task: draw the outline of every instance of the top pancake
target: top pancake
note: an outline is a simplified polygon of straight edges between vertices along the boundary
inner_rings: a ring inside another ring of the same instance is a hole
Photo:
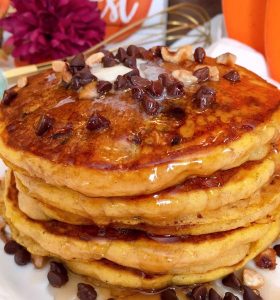
[[[273,86],[269,84],[253,73],[236,65],[232,67],[216,63],[214,59],[206,58],[203,64],[210,66],[216,65],[219,69],[220,77],[219,81],[209,81],[185,87],[185,96],[157,100],[161,108],[157,115],[148,115],[137,100],[132,98],[130,89],[123,91],[112,90],[103,96],[90,99],[79,99],[79,92],[71,89],[67,89],[61,85],[61,74],[48,71],[30,78],[26,87],[20,89],[16,98],[8,105],[0,105],[0,154],[6,162],[15,165],[18,170],[43,179],[49,183],[66,186],[90,196],[114,196],[148,194],[179,183],[189,176],[196,175],[208,175],[220,169],[228,169],[239,165],[248,160],[262,159],[267,153],[271,142],[277,138],[280,124],[279,117],[280,92]],[[213,107],[203,110],[196,107],[193,100],[194,94],[203,85],[216,89],[216,102]],[[190,60],[176,64],[156,58],[146,64],[160,67],[166,73],[181,69],[192,71],[199,64]],[[110,127],[102,130],[92,131],[85,128],[90,116],[97,112],[110,121]],[[35,135],[36,127],[42,115],[47,115],[54,120],[52,128],[41,136]],[[232,83],[222,77],[232,69],[237,70],[241,78],[240,82]],[[179,142],[174,144],[174,138]]]

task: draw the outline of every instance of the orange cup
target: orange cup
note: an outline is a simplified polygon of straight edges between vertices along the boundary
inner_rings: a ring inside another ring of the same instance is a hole
[[[264,43],[264,30],[265,18],[266,4],[267,0],[223,0],[222,3],[223,12],[225,20],[226,29],[229,37],[235,39],[248,45],[260,52],[264,54],[265,50]]]
[[[134,22],[138,21],[148,16],[149,11],[153,0],[122,0],[110,1],[104,0],[99,2],[98,1],[98,6],[104,15],[103,19],[105,20],[106,24],[106,38],[118,32],[118,31]],[[139,25],[128,31],[120,37],[119,37],[113,41],[118,42],[126,39],[135,32],[140,29],[141,25]]]
[[[279,37],[280,35],[280,0],[267,0],[265,24],[265,32],[264,36],[265,40],[265,54],[272,78],[280,82],[280,62],[279,58],[280,54],[280,41]]]

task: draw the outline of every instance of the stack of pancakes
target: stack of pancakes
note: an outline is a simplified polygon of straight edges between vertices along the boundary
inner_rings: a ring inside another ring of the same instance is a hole
[[[280,231],[280,178],[276,176],[279,163],[278,143],[280,124],[280,91],[253,73],[236,65],[219,64],[213,59],[206,57],[203,62],[204,66],[216,67],[219,72],[219,80],[207,80],[184,86],[184,94],[155,98],[161,109],[156,114],[146,110],[133,97],[133,86],[124,90],[113,89],[91,99],[79,98],[80,91],[62,85],[61,74],[50,71],[28,78],[28,85],[6,93],[0,109],[0,155],[9,168],[5,179],[4,206],[4,217],[10,226],[13,238],[34,254],[56,258],[64,263],[74,272],[114,285],[133,288],[154,289],[172,285],[182,285],[209,281],[223,276],[239,268],[271,244],[277,237]],[[168,74],[177,70],[193,71],[201,62],[190,59],[175,61],[165,59],[158,54],[154,59],[141,63],[148,68],[157,68]],[[215,90],[215,103],[206,108],[195,104],[198,99],[198,91],[203,85]],[[89,130],[89,121],[96,112],[107,120],[107,125],[95,130]],[[239,74],[241,80],[233,81],[222,77],[233,70]],[[7,102],[7,97],[14,98]]]

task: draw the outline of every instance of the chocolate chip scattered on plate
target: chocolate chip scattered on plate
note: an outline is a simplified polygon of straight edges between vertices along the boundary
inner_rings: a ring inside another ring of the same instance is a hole
[[[273,247],[273,248],[275,251],[278,257],[280,257],[280,244],[278,244]]]
[[[176,291],[173,289],[168,289],[164,290],[162,293],[161,291],[160,298],[162,300],[178,300],[178,298],[176,294]]]
[[[208,292],[206,286],[202,285],[198,286],[194,288],[193,289],[191,293],[191,297],[192,296],[194,300],[206,300],[207,298],[207,294]]]
[[[18,250],[22,248],[22,246],[15,241],[13,240],[11,240],[7,242],[4,247],[4,251],[8,254],[12,254],[14,255]]]
[[[215,289],[211,288],[209,291],[209,300],[222,300],[222,297],[219,295]]]
[[[69,280],[67,271],[63,264],[56,262],[50,262],[50,269],[47,276],[49,282],[51,286],[56,287],[54,288],[59,288],[66,284],[68,281]]]
[[[243,294],[243,300],[262,300],[264,299],[249,287],[247,286],[243,286],[244,293]]]
[[[77,297],[81,300],[96,300],[97,298],[97,293],[93,286],[92,286],[88,284],[83,283],[79,283],[78,286]]]
[[[232,273],[228,275],[222,279],[222,282],[224,286],[230,287],[236,290],[241,290],[242,286],[241,282],[237,276],[233,273]]]
[[[22,266],[26,265],[31,262],[31,255],[25,248],[21,247],[16,252],[14,258],[15,263],[20,266]]]
[[[223,300],[239,300],[239,297],[236,296],[230,292],[226,292],[224,297]]]

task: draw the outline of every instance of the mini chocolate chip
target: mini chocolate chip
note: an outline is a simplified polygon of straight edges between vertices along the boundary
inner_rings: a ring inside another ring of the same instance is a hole
[[[128,56],[126,51],[125,49],[120,47],[117,52],[116,56],[115,56],[119,61],[123,63]]]
[[[14,258],[15,263],[18,265],[22,266],[26,265],[31,262],[31,255],[25,248],[21,247],[16,252]]]
[[[130,87],[130,84],[128,80],[125,76],[119,75],[118,76],[115,82],[114,83],[114,89],[117,90],[122,90],[126,89]]]
[[[239,300],[239,298],[230,292],[226,292],[224,297],[223,300]]]
[[[79,283],[78,286],[78,290],[77,295],[80,300],[96,300],[97,298],[97,293],[95,289],[90,285],[89,284]]]
[[[194,58],[197,63],[203,63],[204,60],[206,56],[206,53],[204,49],[205,48],[199,47],[195,49],[194,54]]]
[[[222,300],[222,298],[212,287],[209,291],[209,300]]]
[[[243,296],[243,300],[263,300],[263,298],[259,295],[254,292],[251,288],[247,286],[243,286],[244,293]]]
[[[168,96],[172,98],[176,97],[180,97],[184,95],[184,85],[180,82],[177,81],[177,82],[172,83],[171,85],[167,86],[166,91]]]
[[[143,97],[145,93],[143,89],[138,87],[133,87],[131,91],[132,93],[132,98],[136,100],[140,100],[144,98]]]
[[[100,80],[102,81],[98,81],[97,84],[97,91],[99,94],[103,94],[110,91],[112,88],[112,83],[108,81],[106,81]]]
[[[138,69],[136,68],[133,69],[133,70],[123,75],[128,79],[129,79],[133,76],[140,76],[140,73]]]
[[[276,267],[276,253],[274,249],[272,248],[268,248],[262,252],[254,259],[256,264],[259,268],[266,269],[274,270]]]
[[[207,296],[207,290],[206,286],[201,285],[201,286],[196,287],[192,290],[191,295],[192,296],[194,300],[206,300]]]
[[[275,250],[275,251],[278,257],[280,257],[280,244],[276,245],[272,248]]]
[[[40,119],[37,126],[36,130],[36,134],[37,136],[41,136],[53,127],[53,119],[50,117],[46,115],[43,115]]]
[[[55,262],[51,262],[50,265],[50,270],[48,273],[47,277],[50,284],[52,286],[56,288],[60,288],[61,287],[67,283],[69,279],[68,276],[67,271],[63,264]]]
[[[152,98],[147,95],[144,95],[144,96],[141,103],[144,110],[148,115],[156,115],[159,111],[160,107],[159,103]]]
[[[160,58],[162,58],[162,56],[161,52],[162,46],[156,46],[150,49],[151,53],[152,51],[153,56]]]
[[[72,59],[69,64],[71,65],[69,66],[78,67],[85,67],[85,59],[83,53],[78,53],[80,54],[75,55]]]
[[[149,60],[150,61],[154,59],[154,56],[152,52],[142,47],[139,47],[140,57],[141,58],[145,60]]]
[[[145,88],[152,84],[151,83],[148,79],[143,78],[139,76],[132,76],[130,79],[130,80],[132,84],[132,85],[137,87],[144,88]]]
[[[70,87],[76,90],[78,90],[80,87],[85,85],[93,81],[97,80],[96,76],[94,76],[91,72],[90,68],[87,66],[73,76],[71,81],[70,83]]]
[[[223,78],[234,83],[238,82],[240,81],[240,77],[239,73],[235,70],[233,70],[229,72],[224,75]]]
[[[53,139],[66,138],[70,136],[73,130],[72,124],[67,124],[65,127],[58,130],[53,133],[52,137]]]
[[[237,290],[241,290],[241,282],[238,278],[234,273],[232,273],[222,279],[222,282],[224,286],[230,287]]]
[[[129,57],[125,59],[123,63],[126,67],[131,68],[136,68],[136,58],[134,57]]]
[[[103,66],[106,68],[108,67],[112,67],[118,64],[118,63],[115,59],[108,56],[104,56],[102,59]]]
[[[13,90],[6,90],[4,93],[2,101],[2,104],[7,106],[10,105],[12,101],[16,98],[18,94]]]
[[[130,56],[134,57],[139,58],[140,56],[139,48],[138,47],[134,45],[130,45],[127,49],[127,54]]]
[[[72,88],[73,90],[77,90],[81,87],[80,80],[78,77],[74,76],[73,76],[69,84],[67,84],[67,88]]]
[[[162,291],[160,295],[160,299],[163,300],[178,300],[178,298],[174,289],[169,289]]]
[[[207,81],[209,78],[209,68],[207,67],[202,67],[204,68],[197,69],[197,70],[193,72],[193,75],[198,78],[198,83]]]
[[[194,102],[197,107],[203,110],[211,107],[215,104],[216,100],[216,91],[212,88],[205,86],[201,86],[195,94],[194,97]]]
[[[159,80],[155,80],[157,81],[152,81],[151,85],[149,87],[149,91],[152,96],[156,97],[160,97],[162,95],[164,88],[161,81]]]
[[[86,128],[91,131],[93,131],[101,129],[105,129],[109,127],[110,127],[110,121],[98,113],[94,113],[89,119],[87,123]]]
[[[65,268],[63,264],[53,261],[51,262],[50,263],[50,270],[55,272],[60,273],[67,274],[67,270]]]
[[[15,241],[13,240],[11,240],[7,242],[4,247],[4,251],[8,254],[15,254],[18,250],[22,248],[22,246]]]
[[[172,107],[168,109],[166,113],[169,116],[175,118],[175,119],[180,121],[180,120],[184,121],[186,117],[186,113],[185,110],[180,107]]]
[[[79,71],[83,69],[86,65],[85,62],[85,58],[83,54],[81,53],[73,57],[69,64],[69,68],[72,74],[74,74]]]
[[[263,257],[258,261],[257,266],[263,269],[275,269],[274,265],[270,258],[263,256],[265,257]]]
[[[180,144],[182,140],[182,137],[179,135],[174,135],[176,136],[172,137],[171,142],[171,146],[174,146]]]
[[[99,52],[101,52],[106,56],[113,58],[114,58],[114,54],[112,52],[105,49],[103,49]]]
[[[158,78],[161,82],[164,87],[168,87],[170,85],[174,83],[174,79],[167,73],[163,73],[159,75]]]
[[[60,288],[61,287],[67,283],[68,279],[66,281],[66,278],[59,273],[57,273],[53,271],[49,271],[47,275],[48,280],[50,284],[50,285],[56,288]]]

